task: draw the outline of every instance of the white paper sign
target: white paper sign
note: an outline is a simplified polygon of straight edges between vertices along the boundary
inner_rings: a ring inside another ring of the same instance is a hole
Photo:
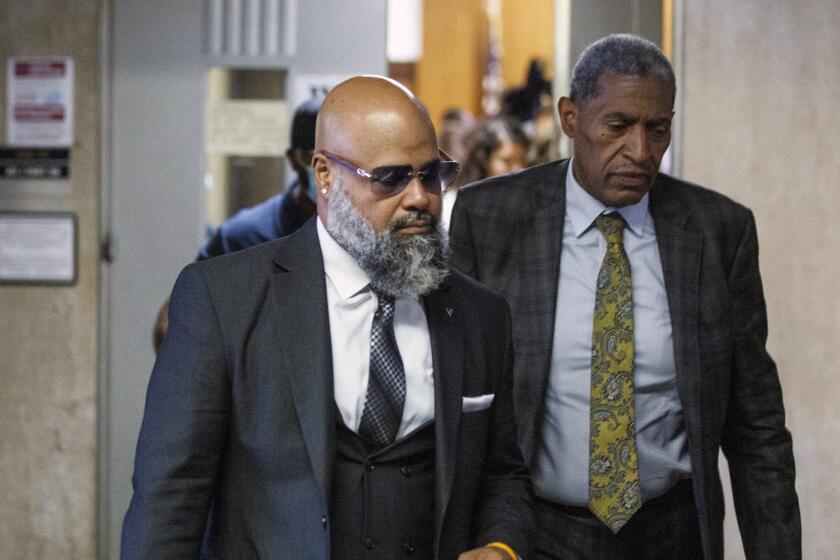
[[[221,100],[209,102],[207,107],[205,143],[207,153],[244,156],[282,156],[288,148],[288,113],[286,101],[248,100]]]
[[[8,146],[57,147],[71,147],[73,140],[73,102],[74,66],[72,57],[12,57],[7,60],[6,128]]]
[[[41,283],[72,283],[75,279],[75,220],[73,214],[65,213],[45,214],[31,213],[0,213],[0,282]]]

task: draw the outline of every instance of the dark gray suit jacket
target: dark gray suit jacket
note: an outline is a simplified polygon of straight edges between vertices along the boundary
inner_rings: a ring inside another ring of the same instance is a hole
[[[122,539],[122,558],[164,559],[205,558],[245,559],[292,558],[330,560],[329,509],[336,423],[325,277],[314,219],[295,234],[242,252],[188,265],[175,284],[170,306],[170,325],[152,374],[136,456],[133,499],[125,518]],[[512,358],[509,311],[504,300],[455,271],[439,289],[423,298],[432,342],[435,385],[436,475],[436,558],[450,560],[471,547],[499,539],[526,555],[532,522],[529,478],[518,448],[511,406]],[[490,409],[462,413],[462,397],[496,394]]]
[[[718,470],[718,455],[721,448],[728,461],[737,514],[747,558],[799,558],[801,546],[800,521],[790,434],[785,427],[781,390],[775,365],[765,349],[767,320],[758,263],[758,249],[754,219],[748,209],[715,192],[660,174],[650,192],[650,209],[655,225],[671,318],[678,390],[683,407],[705,558],[722,559],[724,503]],[[519,439],[526,461],[532,461],[540,430],[551,357],[565,210],[565,181],[568,159],[481,182],[460,191],[453,213],[450,238],[455,266],[507,297],[513,312],[514,348],[514,405],[519,431]]]

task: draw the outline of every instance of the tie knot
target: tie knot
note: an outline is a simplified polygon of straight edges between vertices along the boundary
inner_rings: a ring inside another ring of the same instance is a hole
[[[376,314],[378,314],[383,321],[388,322],[393,318],[395,306],[395,299],[393,296],[377,291],[373,291],[377,298],[377,307]]]
[[[597,217],[595,221],[595,226],[604,236],[608,243],[612,243],[623,244],[623,233],[626,223],[619,213],[614,212],[609,214],[602,214]]]

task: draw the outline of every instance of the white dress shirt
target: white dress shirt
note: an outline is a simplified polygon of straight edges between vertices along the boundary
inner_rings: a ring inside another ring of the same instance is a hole
[[[444,231],[448,233],[451,220],[451,217],[459,188],[451,187],[445,190],[444,190],[441,196],[441,205],[440,224]]]
[[[377,306],[377,296],[369,289],[369,277],[356,262],[331,236],[319,218],[317,222],[317,232],[324,263],[331,341],[335,400],[345,426],[357,433],[364,408],[369,376],[371,326]],[[402,419],[397,435],[398,440],[434,419],[434,384],[431,342],[425,313],[418,298],[397,298],[395,302],[394,328],[397,345],[402,359],[406,380],[406,396]]]
[[[616,209],[607,207],[586,192],[575,179],[570,161],[566,179],[566,205],[552,354],[541,438],[532,475],[536,493],[543,498],[568,505],[584,506],[588,505],[588,481],[592,334],[596,280],[607,246],[606,239],[594,226],[594,221],[601,213],[618,212],[627,224],[623,234],[624,247],[631,265],[634,325],[634,393],[640,485],[644,501],[665,493],[678,479],[690,476],[691,471],[681,403],[677,392],[671,321],[654,224],[648,208],[648,194],[637,204]]]

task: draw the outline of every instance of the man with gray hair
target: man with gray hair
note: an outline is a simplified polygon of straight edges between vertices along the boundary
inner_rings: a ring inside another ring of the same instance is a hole
[[[767,322],[759,269],[756,227],[750,210],[713,191],[657,173],[669,142],[676,82],[669,62],[653,43],[630,35],[611,35],[586,48],[573,71],[570,96],[558,100],[561,127],[574,142],[572,158],[477,183],[462,189],[453,212],[450,236],[454,265],[506,296],[513,310],[514,350],[514,398],[520,446],[531,468],[537,501],[538,538],[535,543],[537,559],[723,559],[724,500],[718,469],[719,451],[726,455],[744,549],[748,559],[796,559],[801,557],[801,530],[790,433],[786,429],[777,368],[765,349]]]

